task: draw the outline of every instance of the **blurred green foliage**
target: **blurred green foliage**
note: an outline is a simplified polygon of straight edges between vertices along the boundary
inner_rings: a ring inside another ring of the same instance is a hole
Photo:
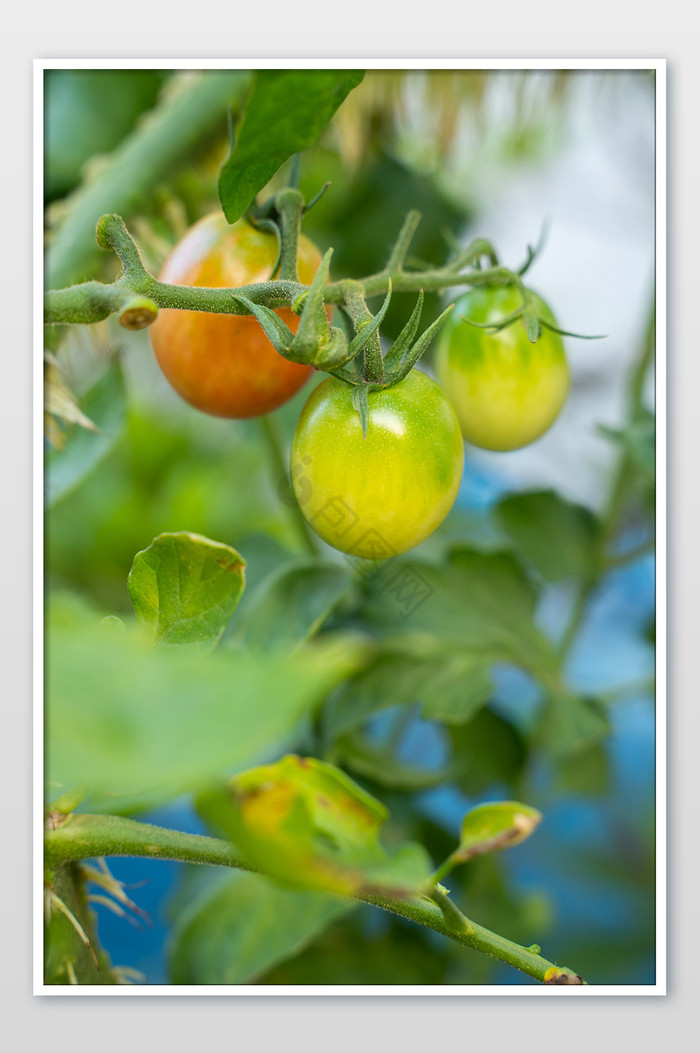
[[[210,419],[180,402],[161,379],[145,334],[124,334],[110,322],[93,332],[89,383],[70,335],[62,334],[55,352],[96,432],[62,421],[63,445],[48,452],[47,588],[56,599],[56,620],[49,629],[50,777],[61,783],[77,778],[100,789],[90,807],[137,812],[190,788],[293,749],[338,765],[387,806],[386,846],[418,841],[437,864],[454,850],[458,833],[451,821],[429,818],[424,791],[445,786],[467,806],[493,797],[527,801],[548,815],[572,800],[615,802],[618,788],[610,754],[611,702],[577,695],[563,680],[556,646],[539,617],[551,582],[575,592],[595,569],[601,525],[593,514],[550,491],[509,494],[490,513],[476,514],[458,505],[434,537],[393,568],[428,585],[429,598],[409,614],[395,588],[320,543],[318,557],[309,557],[259,422]],[[507,982],[497,963],[402,921],[323,893],[284,890],[259,877],[242,873],[203,880],[185,872],[174,923],[170,958],[173,983],[356,984],[465,984]],[[525,945],[540,941],[551,957],[568,961],[595,983],[624,982],[653,943],[653,853],[650,802],[617,801],[612,848],[570,845],[552,857],[527,844],[525,878],[510,859],[478,857],[448,879],[453,898],[477,921]],[[450,248],[444,230],[460,237],[474,215],[468,193],[447,197],[438,167],[416,166],[399,147],[396,127],[377,119],[363,126],[363,164],[352,166],[343,152],[342,122],[303,156],[301,189],[309,198],[330,178],[332,185],[305,220],[304,229],[323,248],[334,246],[333,277],[360,277],[380,269],[409,208],[424,214],[411,253],[423,260],[442,261]],[[134,559],[161,534],[192,533],[231,548],[246,562],[246,591],[219,603],[206,632],[207,648],[221,638],[213,657],[150,651],[136,633],[127,582]],[[54,71],[47,75],[47,195],[53,201],[74,188],[90,155],[116,148],[157,102],[164,72]],[[154,185],[151,204],[136,219],[154,269],[187,222],[212,205],[217,167],[205,153],[167,190]],[[556,916],[547,874],[628,897],[637,921],[607,941],[605,924]],[[629,495],[641,495],[636,523],[650,529],[653,429],[646,418],[610,438],[628,455]],[[501,705],[495,676],[504,666],[524,674],[536,701],[529,709]],[[285,452],[309,387],[273,415]],[[414,302],[396,296],[382,330],[391,339],[406,321]],[[418,759],[405,745],[415,731],[435,746]],[[110,614],[125,622],[124,636],[96,628]],[[438,314],[440,301],[426,298],[425,324]],[[486,83],[467,95],[477,107],[489,90]],[[227,142],[224,117],[214,139]]]

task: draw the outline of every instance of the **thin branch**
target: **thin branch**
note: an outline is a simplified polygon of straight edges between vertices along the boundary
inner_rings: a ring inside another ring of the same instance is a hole
[[[230,842],[215,838],[179,832],[115,816],[74,814],[61,826],[46,833],[46,862],[54,868],[72,861],[100,856],[135,856],[231,867],[255,872]],[[372,893],[360,893],[355,898],[425,926],[459,943],[505,962],[541,982],[553,982],[548,976],[564,974],[573,983],[584,983],[582,979],[569,970],[561,970],[530,948],[524,948],[466,918],[440,888],[431,888],[428,894],[411,897],[394,897]]]

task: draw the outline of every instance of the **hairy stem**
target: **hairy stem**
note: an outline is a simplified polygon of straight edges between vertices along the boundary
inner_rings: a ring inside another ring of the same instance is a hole
[[[47,286],[55,288],[67,285],[95,272],[100,256],[94,237],[95,219],[106,212],[119,212],[129,217],[157,187],[173,180],[181,170],[192,163],[193,152],[210,142],[225,124],[227,108],[240,106],[251,74],[242,70],[212,70],[202,74],[189,73],[179,78],[176,91],[174,83],[159,104],[140,121],[134,130],[112,154],[100,174],[89,180],[67,200],[65,214],[52,235],[48,248],[46,270]]]
[[[46,834],[46,861],[49,866],[56,867],[85,858],[116,856],[135,856],[232,867],[255,871],[240,855],[231,843],[217,838],[183,833],[120,817],[83,814],[72,814]],[[394,897],[373,893],[360,893],[355,898],[425,926],[467,947],[480,951],[509,964],[541,982],[557,982],[584,983],[572,970],[560,969],[533,950],[516,944],[466,918],[441,888],[432,888],[428,894],[411,897]],[[554,974],[565,979],[551,979]]]
[[[565,663],[585,616],[590,598],[598,584],[601,573],[623,566],[649,551],[653,550],[653,542],[646,542],[637,549],[617,556],[607,556],[606,552],[617,531],[627,498],[630,476],[630,456],[624,449],[620,454],[613,472],[608,496],[601,518],[601,529],[597,547],[597,558],[598,574],[583,580],[579,587],[568,622],[558,647],[560,667]],[[631,423],[638,418],[642,408],[642,398],[644,382],[653,358],[655,346],[655,303],[652,304],[641,349],[630,375],[627,396],[627,420]]]

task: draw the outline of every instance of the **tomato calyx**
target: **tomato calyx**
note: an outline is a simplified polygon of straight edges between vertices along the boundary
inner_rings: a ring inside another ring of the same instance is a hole
[[[408,321],[392,346],[383,355],[379,342],[378,330],[389,305],[392,292],[392,284],[389,278],[386,297],[379,311],[373,317],[367,309],[361,291],[355,290],[346,296],[346,301],[356,310],[350,314],[355,324],[356,333],[349,346],[350,361],[341,368],[330,370],[331,375],[353,386],[353,403],[358,413],[362,427],[363,437],[366,437],[368,424],[368,397],[370,393],[388,389],[404,380],[430,345],[454,307],[453,303],[415,340],[421,317],[424,299],[423,290],[419,291],[418,300]],[[361,303],[366,313],[363,317],[358,314],[357,307]],[[375,353],[367,353],[367,348]]]
[[[459,315],[459,319],[471,326],[485,330],[492,333],[498,333],[520,320],[531,343],[536,343],[540,336],[543,328],[547,329],[560,335],[580,339],[604,339],[606,334],[581,334],[559,328],[546,318],[542,314],[538,307],[538,298],[514,276],[509,280],[502,283],[493,282],[483,283],[486,287],[496,287],[502,284],[511,284],[523,298],[522,304],[512,312],[495,321],[477,322],[465,316]],[[528,247],[530,251],[534,255],[532,248]]]

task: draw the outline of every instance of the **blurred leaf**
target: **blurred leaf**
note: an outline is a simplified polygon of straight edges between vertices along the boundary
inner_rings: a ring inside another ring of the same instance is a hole
[[[245,562],[235,549],[197,534],[181,532],[159,535],[146,550],[136,554],[128,580],[128,590],[137,618],[152,630],[157,645],[189,645],[202,653],[212,650],[220,638],[245,586]]]
[[[379,651],[371,665],[344,684],[328,703],[324,712],[324,731],[330,740],[358,727],[377,711],[396,705],[422,704],[422,711],[425,718],[452,723],[459,723],[470,719],[479,707],[487,701],[492,688],[489,662],[467,652],[440,648],[428,654],[415,653],[407,645],[405,650],[387,648]]]
[[[123,375],[119,363],[115,360],[81,401],[83,414],[94,424],[94,430],[87,430],[75,423],[65,435],[65,440],[60,449],[51,449],[46,455],[46,495],[45,500],[47,508],[74,489],[103,459],[123,432],[126,421],[126,399]]]
[[[260,871],[292,888],[318,888],[352,895],[362,891],[391,889],[393,895],[408,895],[416,892],[427,876],[429,865],[425,852],[418,844],[404,844],[389,855],[379,841],[379,829],[389,815],[385,807],[336,767],[316,759],[290,755],[275,763],[243,772],[224,786],[204,791],[197,800],[198,809],[208,822],[219,827]]]
[[[44,383],[44,412],[45,430],[47,437],[54,447],[60,449],[64,446],[65,437],[60,425],[69,425],[76,424],[90,431],[96,431],[94,423],[83,413],[74,394],[66,383],[56,359],[50,352],[45,351]],[[58,418],[57,422],[51,418]]]
[[[363,71],[341,70],[291,70],[260,70],[255,73],[252,91],[245,107],[230,156],[221,170],[218,187],[223,210],[230,224],[240,218],[263,188],[286,160],[312,145],[347,95],[362,79]]]
[[[259,979],[260,984],[285,986],[292,985],[369,985],[440,984],[444,982],[445,952],[451,941],[443,940],[438,944],[422,926],[408,925],[383,913],[379,924],[378,913],[369,907],[360,907],[349,920],[337,922],[297,957],[287,960]],[[486,956],[472,955],[476,959]]]
[[[539,718],[539,734],[542,742],[554,755],[565,756],[586,750],[608,735],[611,729],[609,720],[603,706],[596,699],[551,693],[547,697]]]
[[[429,769],[402,762],[395,755],[392,749],[372,744],[359,734],[349,734],[337,740],[333,750],[341,757],[343,762],[357,774],[387,788],[403,791],[414,791],[430,788],[445,782],[449,774],[443,769]]]
[[[612,783],[611,760],[605,747],[599,742],[595,742],[577,752],[560,758],[554,773],[553,790],[557,795],[601,796],[610,792]]]
[[[517,493],[502,499],[495,508],[496,521],[513,543],[519,556],[531,562],[547,581],[557,581],[576,575],[588,575],[594,568],[599,531],[598,519],[587,508],[568,502],[553,491]]]
[[[98,276],[107,257],[97,244],[95,237],[95,220],[105,213],[118,213],[128,222],[135,211],[172,183],[184,169],[191,171],[194,162],[217,136],[225,132],[227,111],[240,105],[250,78],[248,70],[188,70],[175,71],[157,103],[109,155],[98,172],[93,172],[61,206],[61,214],[48,242],[45,273],[47,288],[59,288]]]
[[[286,890],[257,874],[235,873],[227,875],[176,918],[170,952],[171,982],[177,984],[243,984],[254,982],[260,974],[300,952],[331,924],[358,907],[353,901],[323,892]]]
[[[478,856],[517,845],[529,837],[542,819],[541,813],[532,807],[511,801],[503,801],[483,804],[470,810],[463,819],[459,846],[452,856],[455,862],[464,863]]]
[[[156,791],[169,796],[194,788],[227,771],[238,770],[269,756],[285,744],[303,716],[313,711],[327,692],[353,665],[346,651],[317,645],[287,659],[272,652],[215,653],[204,658],[186,649],[154,650],[149,640],[133,629],[124,639],[94,630],[94,621],[84,618],[79,626],[64,619],[52,603],[47,638],[49,677],[47,693],[47,752],[48,780],[68,788],[77,785],[94,790],[127,795]]]
[[[100,69],[50,69],[45,71],[44,100],[45,149],[44,155],[45,191],[49,200],[67,193],[78,182],[83,164],[95,155],[110,152],[133,127],[139,115],[154,104],[163,81],[168,75],[166,71],[141,69],[119,70]]]
[[[305,228],[311,237],[324,247],[334,246],[333,275],[337,277],[356,277],[373,274],[384,266],[407,213],[416,208],[423,216],[410,246],[409,256],[439,264],[445,261],[449,252],[443,234],[446,229],[457,230],[463,227],[467,218],[465,209],[459,207],[441,189],[438,179],[420,172],[385,154],[364,159],[363,165],[355,170],[346,165],[334,171],[333,158],[325,154],[316,171],[304,172],[302,186],[314,191],[321,180],[333,179],[331,190],[305,220]],[[392,298],[382,325],[382,333],[389,339],[395,340],[409,318],[416,299],[397,295]],[[444,306],[438,294],[428,293],[425,297],[422,321],[424,328],[433,322]],[[367,81],[348,99],[348,107],[364,93]],[[344,105],[339,117],[347,110]]]
[[[279,567],[268,578],[250,601],[236,636],[247,646],[271,646],[290,649],[314,633],[317,625],[322,624],[348,591],[352,580],[348,567],[317,562],[307,562]]]
[[[385,575],[378,575],[372,582],[371,606],[367,610],[367,618],[386,632],[410,629],[411,633],[427,635],[440,640],[444,646],[449,641],[462,652],[470,651],[485,659],[508,659],[528,670],[547,669],[554,667],[555,658],[551,645],[534,623],[536,591],[514,554],[506,552],[484,552],[461,545],[452,549],[446,562],[436,566],[416,561],[393,561]]]
[[[483,707],[470,722],[450,729],[453,755],[450,765],[450,772],[463,791],[469,795],[478,795],[496,784],[514,785],[522,772],[527,755],[527,748],[523,736],[511,723],[489,709]]]

